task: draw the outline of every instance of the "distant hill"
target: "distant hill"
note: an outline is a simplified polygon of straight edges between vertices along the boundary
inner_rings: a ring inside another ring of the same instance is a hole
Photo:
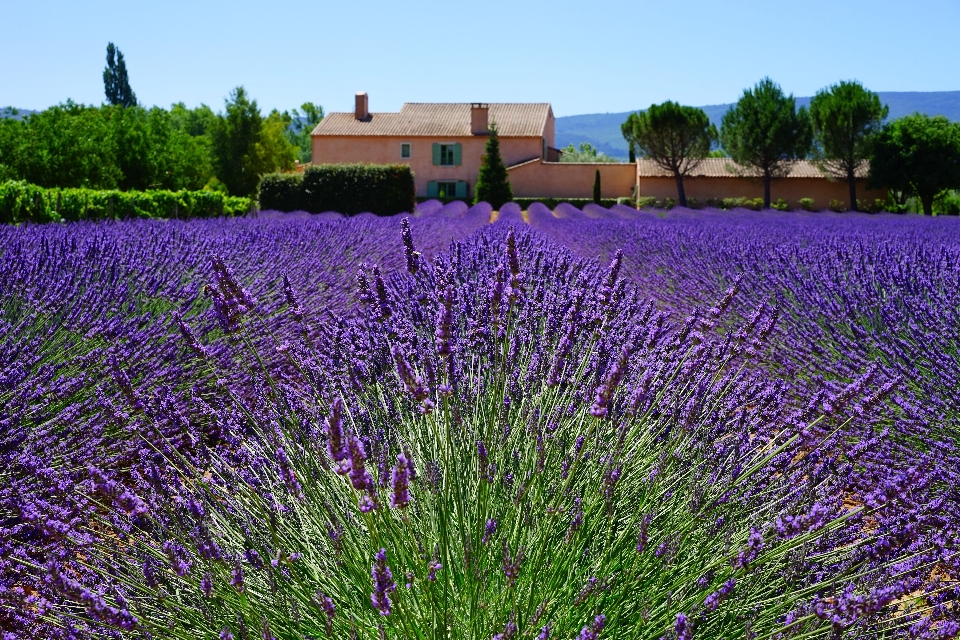
[[[587,142],[610,156],[627,159],[628,148],[619,128],[631,112],[568,116],[556,118],[556,145],[562,149],[572,143],[576,146],[583,142]],[[894,119],[916,112],[932,115],[943,115],[955,121],[960,121],[960,91],[944,92],[877,92],[883,102],[889,106],[889,119]],[[722,117],[733,104],[701,106],[715,125],[719,128]],[[797,97],[798,106],[809,106],[810,97]]]
[[[11,107],[0,107],[0,118],[8,118],[21,119],[36,112],[34,111],[18,109]]]

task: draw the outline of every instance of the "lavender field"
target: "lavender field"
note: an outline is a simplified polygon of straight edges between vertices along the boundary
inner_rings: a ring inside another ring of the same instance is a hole
[[[955,638],[960,627],[960,219],[896,215],[688,210],[652,213],[625,207],[491,207],[431,202],[411,215],[388,217],[261,213],[257,218],[0,226],[0,639],[101,637],[246,639],[363,638],[651,638]]]

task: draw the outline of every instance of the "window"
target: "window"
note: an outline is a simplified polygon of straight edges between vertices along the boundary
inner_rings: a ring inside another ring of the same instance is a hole
[[[433,143],[432,147],[433,165],[438,166],[460,166],[462,162],[462,149],[460,143],[445,144],[437,143]]]
[[[452,198],[457,197],[457,181],[437,181],[438,193],[437,197],[442,198]]]
[[[400,148],[400,157],[403,159],[407,159],[411,158],[411,143],[401,143]]]
[[[449,144],[440,144],[440,165],[455,165],[454,151],[455,145]]]

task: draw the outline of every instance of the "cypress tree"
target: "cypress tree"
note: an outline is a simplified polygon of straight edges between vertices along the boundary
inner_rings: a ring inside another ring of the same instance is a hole
[[[128,107],[137,105],[136,97],[130,86],[124,59],[122,52],[111,42],[107,45],[107,65],[103,72],[103,76],[106,98],[110,104]]]
[[[593,187],[593,202],[599,205],[601,201],[601,178],[599,169],[597,169],[595,173],[595,179]]]
[[[496,123],[491,123],[489,130],[489,137],[486,144],[485,154],[482,159],[475,190],[475,203],[485,201],[492,205],[494,209],[498,209],[511,200],[513,196],[506,169],[499,151],[499,142]]]

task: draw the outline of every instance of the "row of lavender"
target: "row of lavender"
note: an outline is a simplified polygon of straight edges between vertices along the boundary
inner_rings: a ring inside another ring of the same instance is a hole
[[[957,459],[942,436],[952,430],[942,377],[912,376],[912,398],[886,384],[902,377],[896,354],[868,379],[858,377],[897,331],[871,333],[871,350],[824,330],[798,280],[763,281],[779,263],[745,244],[738,264],[736,240],[761,221],[645,217],[629,210],[543,211],[530,207],[529,223],[577,251],[572,254],[539,234],[521,230],[521,212],[504,207],[499,224],[484,230],[490,210],[452,205],[411,219],[419,250],[430,256],[457,238],[464,242],[433,264],[401,247],[399,219],[296,219],[13,229],[4,238],[3,302],[4,490],[3,623],[21,634],[88,632],[89,618],[173,638],[247,633],[252,625],[262,637],[416,635],[416,630],[446,626],[473,635],[652,637],[776,632],[785,625],[798,634],[829,630],[933,637],[955,635],[955,527],[942,506],[959,484],[943,470]],[[854,260],[837,276],[854,312],[869,313],[875,301]],[[808,231],[811,253],[784,259],[800,274],[815,268],[815,249],[846,243],[844,228]],[[918,298],[905,300],[902,313],[926,332],[948,325],[956,306],[918,308]],[[919,257],[939,295],[948,296],[956,264]],[[814,332],[824,353],[845,345],[852,355],[840,364],[790,336],[794,330]],[[950,333],[945,342],[922,345],[950,375]],[[577,254],[609,258],[620,247],[626,255],[605,273]],[[895,242],[933,242],[930,228],[895,232]],[[768,250],[787,242],[769,227],[752,238]],[[705,304],[701,314],[663,316],[641,298],[684,312]],[[880,297],[900,294],[902,276],[872,287]],[[726,288],[723,280],[703,280],[711,271],[740,286],[710,309]],[[517,226],[516,253],[503,255],[510,222]],[[354,279],[361,262],[381,264],[382,272],[365,269],[359,290]],[[925,413],[928,398],[945,406],[944,417]],[[909,431],[911,447],[881,431]],[[398,592],[389,567],[409,581]],[[447,520],[458,535],[427,526]],[[942,236],[947,259],[956,246]],[[248,346],[264,355],[261,369]]]

